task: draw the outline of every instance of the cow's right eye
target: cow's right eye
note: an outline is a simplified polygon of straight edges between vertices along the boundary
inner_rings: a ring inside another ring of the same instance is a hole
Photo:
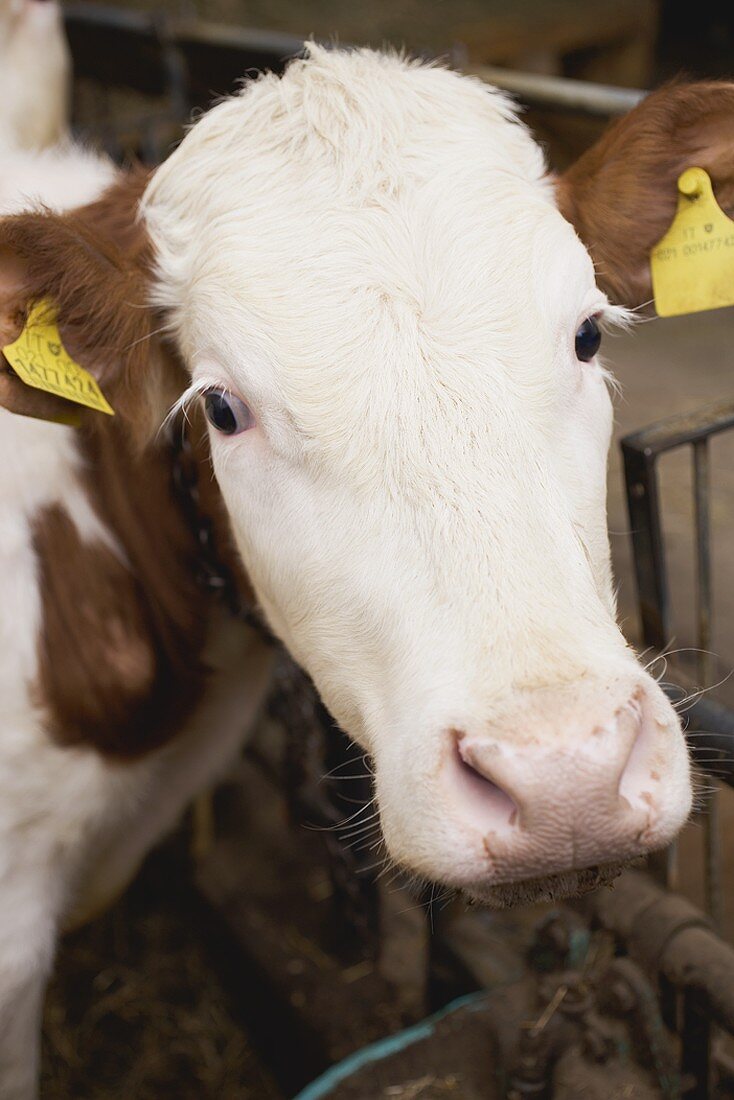
[[[591,316],[584,320],[576,333],[575,340],[575,350],[577,358],[583,362],[589,362],[598,352],[601,342],[601,330],[595,317]]]
[[[204,401],[206,416],[212,426],[220,433],[226,435],[234,435],[239,434],[253,427],[255,422],[252,412],[246,404],[232,393],[222,390],[209,390],[204,397]]]

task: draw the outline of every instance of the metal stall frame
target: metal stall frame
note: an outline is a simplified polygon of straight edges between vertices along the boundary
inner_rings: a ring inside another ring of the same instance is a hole
[[[681,688],[689,698],[687,727],[692,758],[715,779],[734,787],[734,713],[713,697],[702,694],[713,685],[711,644],[713,595],[711,557],[710,480],[710,439],[734,427],[734,400],[728,399],[702,409],[668,418],[627,436],[621,441],[643,644],[663,654],[672,634],[670,597],[665,554],[665,540],[659,486],[659,462],[664,455],[683,446],[692,449],[696,562],[696,593],[698,665],[698,684],[692,684],[680,673],[676,674],[679,686],[668,689],[674,702],[680,698]],[[711,794],[704,819],[707,907],[717,927],[722,923],[722,904],[717,797]],[[667,885],[674,879],[674,857],[673,852],[658,868]]]
[[[76,75],[97,81],[102,87],[121,87],[160,98],[165,102],[151,117],[139,118],[140,133],[137,154],[147,163],[153,163],[167,151],[170,132],[161,138],[160,125],[165,119],[183,127],[193,109],[207,106],[216,87],[231,89],[249,72],[264,69],[281,71],[288,59],[301,55],[304,41],[293,35],[126,10],[78,0],[63,5],[65,24],[74,55]],[[461,49],[454,47],[445,56],[445,61],[517,97],[528,106],[602,119],[620,116],[634,107],[647,92],[511,70],[494,66],[472,66],[465,64]],[[110,131],[105,137],[114,156],[127,153]],[[113,48],[120,55],[121,48],[136,58],[133,65],[115,62]]]

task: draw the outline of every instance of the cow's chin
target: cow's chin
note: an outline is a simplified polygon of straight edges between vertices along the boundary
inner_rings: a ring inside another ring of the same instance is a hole
[[[613,882],[629,863],[614,862],[580,870],[571,870],[540,877],[493,885],[473,884],[461,890],[462,895],[471,902],[498,910],[526,904],[556,901],[582,895]]]

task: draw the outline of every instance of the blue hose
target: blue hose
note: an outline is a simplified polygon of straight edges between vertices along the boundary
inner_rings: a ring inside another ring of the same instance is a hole
[[[430,1036],[438,1022],[459,1009],[467,1007],[471,1010],[482,1007],[487,997],[486,991],[464,995],[453,1001],[442,1009],[419,1023],[409,1028],[360,1049],[332,1067],[299,1093],[293,1100],[325,1100],[336,1086],[366,1066],[383,1060]]]

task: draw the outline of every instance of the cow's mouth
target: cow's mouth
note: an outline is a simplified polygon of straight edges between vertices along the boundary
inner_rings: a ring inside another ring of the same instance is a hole
[[[479,885],[463,890],[464,895],[472,901],[494,909],[504,909],[524,904],[554,901],[585,894],[616,879],[628,864],[619,861],[579,870],[571,870],[530,879],[484,887]]]

